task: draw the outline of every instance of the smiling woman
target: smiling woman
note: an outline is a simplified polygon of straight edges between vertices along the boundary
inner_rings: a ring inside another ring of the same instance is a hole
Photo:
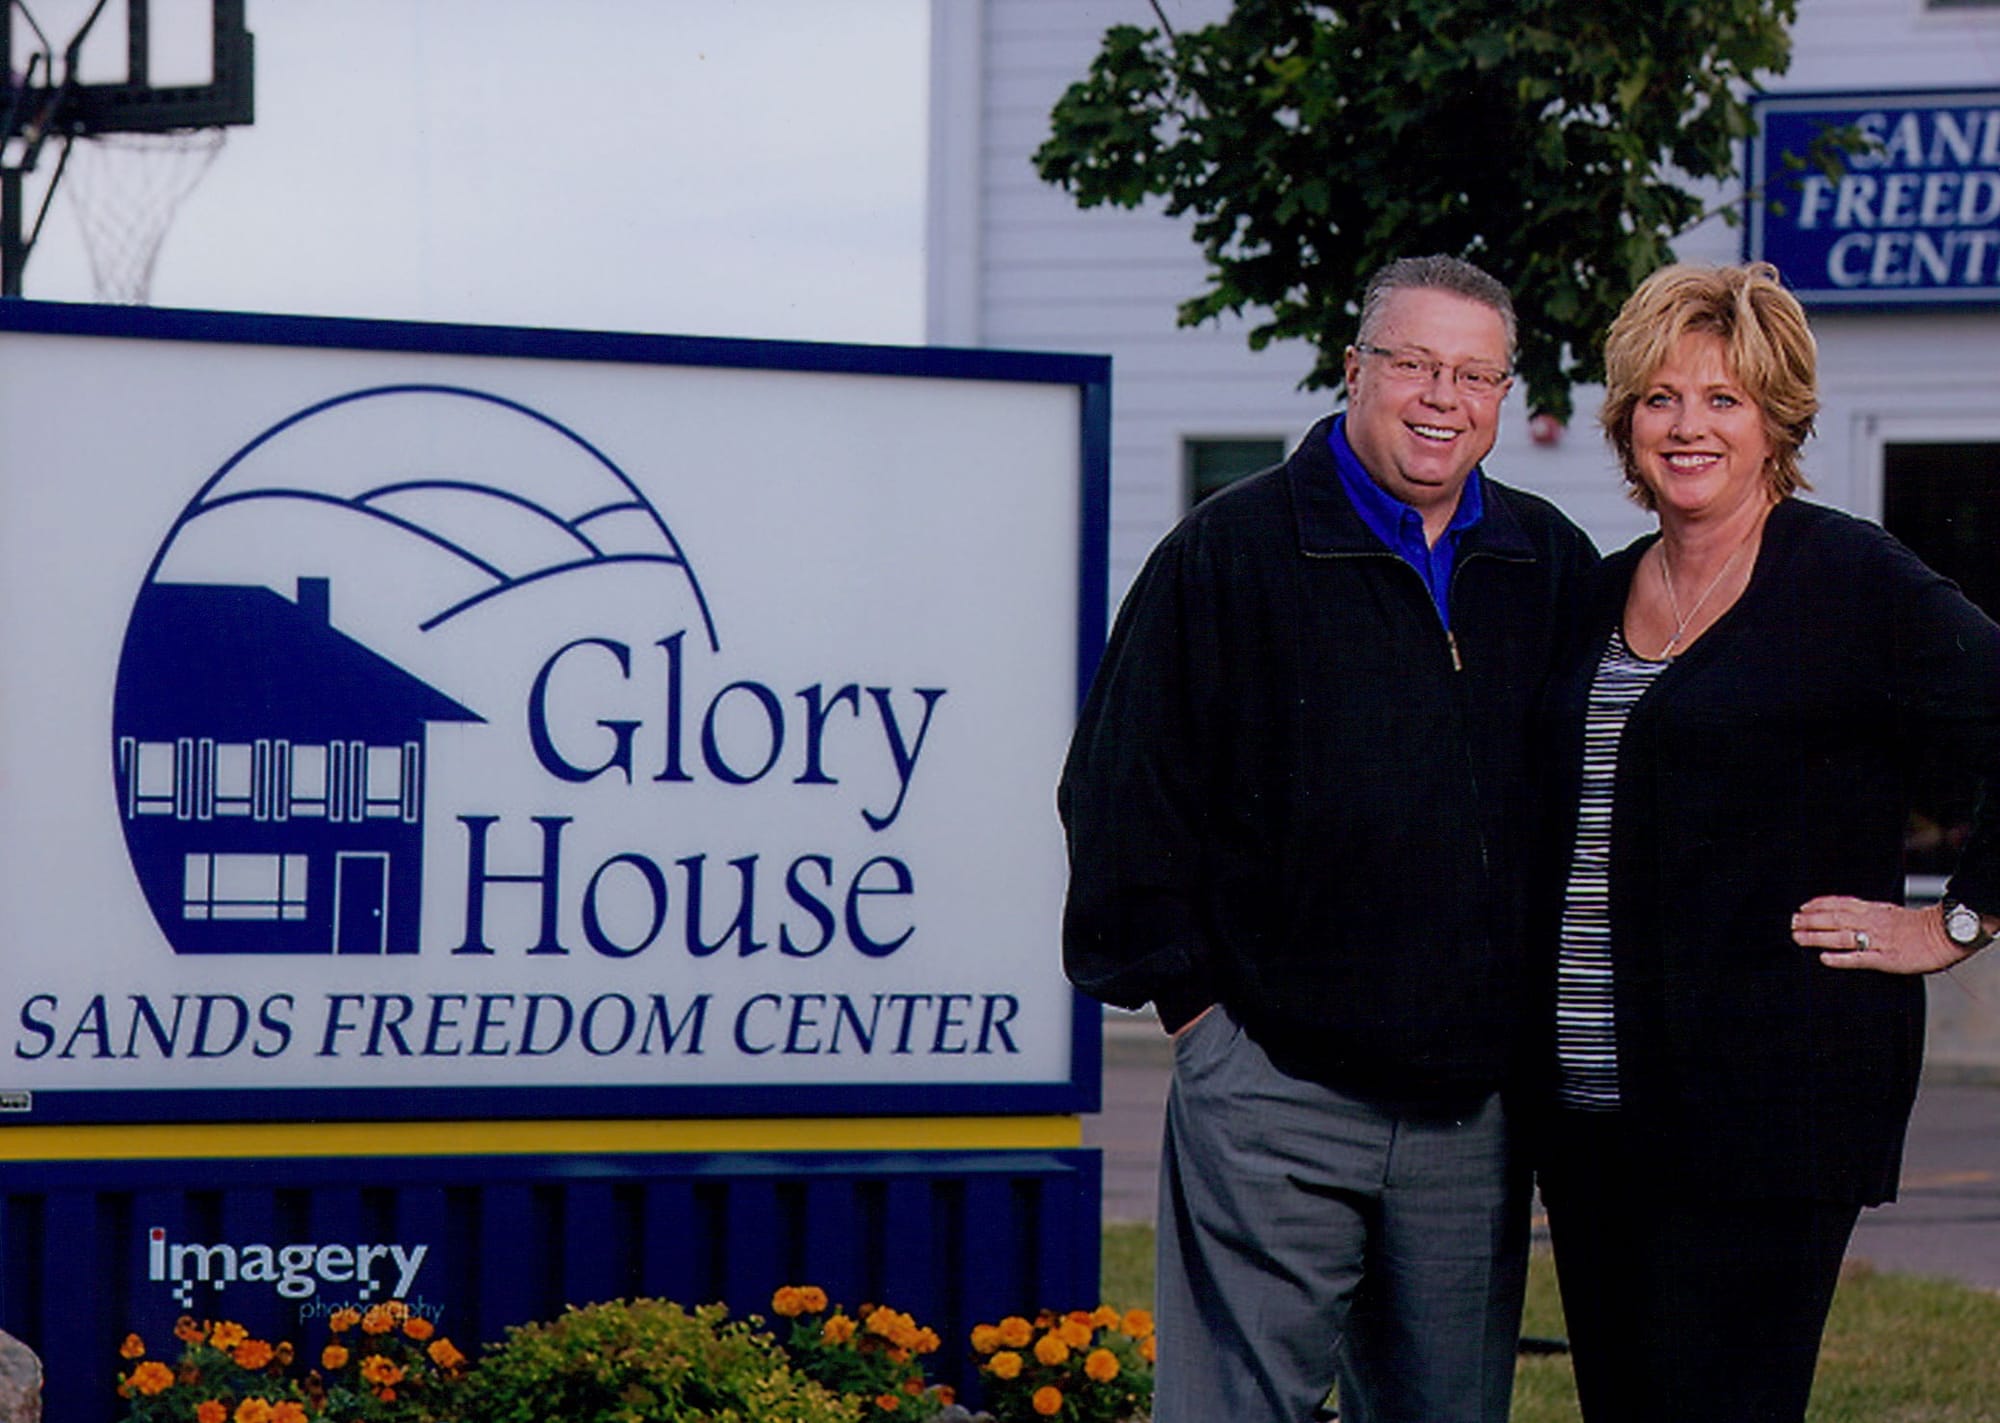
[[[1660,530],[1607,560],[1594,581],[1582,629],[1547,695],[1556,823],[1548,847],[1543,929],[1556,954],[1543,1182],[1585,1420],[1649,1423],[1696,1415],[1717,1423],[1795,1423],[1803,1416],[1840,1263],[1861,1208],[1893,1199],[1922,1054],[1924,997],[1915,976],[1959,963],[2000,928],[2000,827],[1990,799],[1946,888],[1946,910],[1902,908],[1902,834],[1914,769],[1928,757],[1967,786],[2000,784],[2000,628],[1877,526],[1789,496],[1803,485],[1798,453],[1816,415],[1815,346],[1803,312],[1767,264],[1735,268],[1667,268],[1642,284],[1611,329],[1604,423],[1634,499],[1658,515]]]

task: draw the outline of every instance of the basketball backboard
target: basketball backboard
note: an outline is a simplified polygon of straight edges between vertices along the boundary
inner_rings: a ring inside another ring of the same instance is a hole
[[[22,273],[74,140],[112,134],[156,134],[248,124],[254,120],[254,50],[245,15],[246,0],[0,0],[6,18],[0,29],[0,172],[0,295],[20,295]],[[53,151],[53,166],[42,186],[33,227],[24,230],[25,178],[40,166],[47,151]]]

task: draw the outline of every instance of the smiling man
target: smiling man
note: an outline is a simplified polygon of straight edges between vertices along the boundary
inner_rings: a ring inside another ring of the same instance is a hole
[[[1155,551],[1124,604],[1076,731],[1059,796],[1071,852],[1064,963],[1081,990],[1127,1008],[1152,1003],[1176,1042],[1162,1169],[1155,1423],[1304,1423],[1338,1380],[1342,1423],[1499,1423],[1507,1417],[1525,1270],[1528,1195],[1501,1098],[1524,1061],[1532,989],[1522,930],[1532,794],[1527,723],[1578,582],[1596,556],[1586,537],[1549,504],[1483,475],[1510,380],[1515,318],[1506,289],[1463,260],[1430,256],[1396,261],[1370,281],[1346,364],[1347,412],[1318,423],[1286,462],[1202,504]]]

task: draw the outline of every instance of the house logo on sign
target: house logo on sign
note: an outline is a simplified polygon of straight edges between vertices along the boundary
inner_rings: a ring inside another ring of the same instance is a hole
[[[475,390],[402,385],[354,392],[305,409],[258,435],[208,480],[175,521],[135,597],[116,678],[112,747],[118,814],[136,875],[163,935],[178,954],[414,954],[420,946],[427,790],[438,729],[483,727],[507,692],[490,674],[522,640],[520,609],[600,600],[609,588],[683,606],[687,620],[718,647],[701,589],[664,520],[624,472],[574,432],[524,405]]]

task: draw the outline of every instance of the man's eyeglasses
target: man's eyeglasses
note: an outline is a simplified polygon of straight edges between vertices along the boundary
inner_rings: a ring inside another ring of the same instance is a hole
[[[1391,378],[1400,382],[1428,384],[1435,381],[1440,371],[1449,370],[1454,384],[1463,395],[1484,398],[1502,395],[1513,375],[1508,369],[1477,362],[1448,367],[1437,357],[1416,349],[1391,349],[1359,343],[1355,349],[1361,353],[1382,358]]]

